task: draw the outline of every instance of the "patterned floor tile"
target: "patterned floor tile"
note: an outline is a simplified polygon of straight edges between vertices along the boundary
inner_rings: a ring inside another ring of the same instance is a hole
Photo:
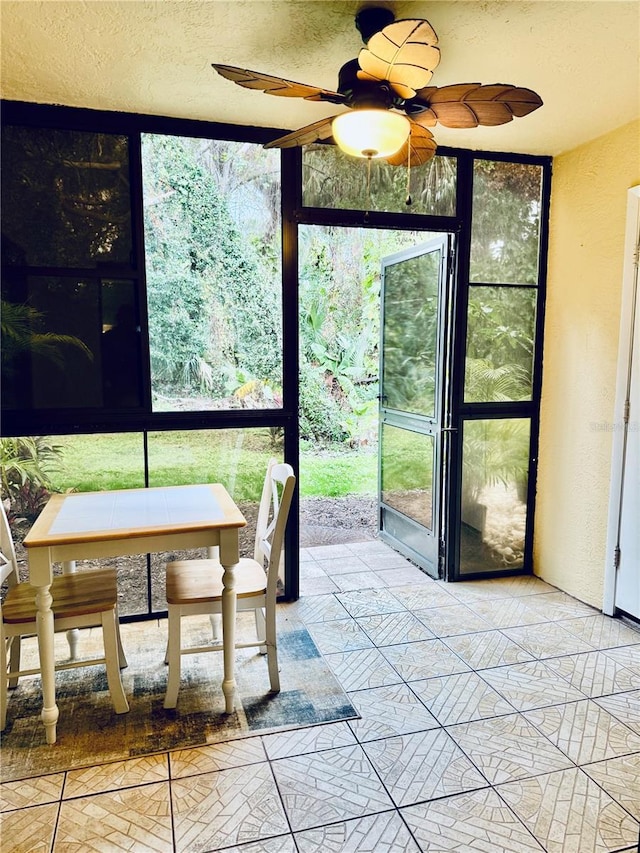
[[[528,661],[532,660],[532,655],[497,629],[492,631],[461,635],[446,638],[445,643],[450,648],[474,669],[482,669]]]
[[[463,601],[476,600],[496,600],[508,598],[513,596],[513,587],[509,578],[494,578],[496,579],[459,581],[451,584],[451,590],[453,595],[457,598]]]
[[[300,853],[376,853],[420,853],[420,849],[412,838],[405,824],[396,812],[385,812],[381,814],[341,822],[296,833],[296,840]]]
[[[414,610],[440,606],[453,605],[457,603],[456,598],[443,585],[431,579],[431,582],[417,586],[413,584],[389,584],[393,595],[409,610]]]
[[[640,687],[640,673],[636,673],[611,657],[609,653],[594,652],[549,659],[545,660],[545,664],[575,687],[591,698],[613,693],[629,691]]]
[[[640,676],[640,644],[635,644],[620,647],[605,649],[604,654],[618,663],[626,667],[633,672],[635,676]]]
[[[546,594],[532,597],[528,602],[530,607],[538,611],[544,621],[554,621],[584,616],[587,617],[597,615],[598,611],[594,608],[582,602],[563,592],[557,591]]]
[[[595,648],[600,650],[626,644],[640,643],[640,628],[636,629],[631,628],[619,619],[599,614],[592,616],[563,620],[559,624],[567,630],[589,643]]]
[[[492,626],[484,619],[464,604],[456,604],[425,609],[415,610],[414,615],[422,622],[438,637],[442,638],[462,634],[489,630]]]
[[[401,812],[424,853],[470,853],[475,850],[487,853],[541,853],[542,848],[495,792],[489,788],[404,808]]]
[[[434,582],[426,573],[415,566],[409,565],[405,568],[393,567],[392,569],[375,571],[375,574],[384,581],[385,586],[393,587],[411,584],[415,586],[428,585]]]
[[[377,648],[326,655],[325,659],[336,677],[346,691],[351,691],[399,683],[402,679],[397,672],[387,661]]]
[[[270,767],[267,763],[263,763],[184,778],[171,783],[176,846],[176,853],[194,853],[243,843],[254,842],[277,835],[287,833],[289,829]]]
[[[117,789],[142,785],[148,783],[165,781],[169,779],[168,756],[164,755],[147,756],[114,763],[68,771],[64,787],[64,799],[81,796],[85,796]]]
[[[344,746],[357,743],[355,737],[348,725],[343,722],[328,724],[263,736],[262,740],[269,759],[276,759]]]
[[[483,670],[481,676],[486,681],[514,706],[518,710],[523,711],[554,704],[564,703],[585,698],[585,694],[564,679],[548,666],[548,662],[531,661],[532,662]]]
[[[577,764],[594,762],[638,751],[640,752],[640,737],[610,714],[591,700],[577,702],[530,711],[522,714],[532,723],[550,740]]]
[[[300,579],[323,578],[327,577],[326,573],[323,569],[320,564],[313,560],[309,560],[308,562],[300,562]]]
[[[314,596],[318,595],[331,594],[339,591],[338,585],[330,578],[323,574],[322,576],[310,577],[300,577],[299,590],[301,596]]]
[[[266,757],[261,738],[255,737],[181,750],[176,750],[169,753],[169,757],[172,779],[252,764],[264,762]]]
[[[451,736],[489,781],[493,784],[524,778],[536,774],[546,773],[572,766],[571,761],[544,737],[520,714],[513,715],[452,726],[446,729]]]
[[[593,647],[587,642],[567,631],[554,622],[536,624],[535,626],[523,626],[504,629],[504,634],[525,649],[534,657],[538,659],[566,654],[573,654],[592,651]]]
[[[256,842],[224,849],[225,853],[297,853],[296,846],[292,835],[284,835],[273,838],[266,839]]]
[[[32,806],[55,802],[61,799],[64,779],[64,774],[60,773],[12,782],[0,783],[0,812]]]
[[[397,613],[362,617],[356,621],[377,646],[383,646],[424,640],[433,638],[432,632],[410,612],[405,611]]]
[[[348,725],[360,742],[435,728],[440,724],[405,683],[391,686],[353,692],[348,696],[361,716],[361,719],[350,720]]]
[[[308,625],[308,630],[318,649],[322,654],[326,654],[374,647],[372,641],[352,617],[345,619],[336,620]]]
[[[411,562],[398,553],[391,551],[391,554],[381,555],[372,554],[365,552],[359,554],[360,559],[369,567],[377,571],[383,571],[415,567]]]
[[[294,831],[301,830],[375,813],[392,807],[392,802],[360,746],[351,746],[302,756],[282,759],[273,762],[273,769],[286,811]]]
[[[600,853],[606,851],[627,849],[638,842],[639,824],[581,770],[574,768],[503,785],[497,789],[500,795],[511,807],[542,845],[550,853]]]
[[[348,559],[354,556],[354,552],[347,543],[343,544],[325,545],[316,546],[308,549],[308,553],[315,561],[330,560],[340,558]]]
[[[632,755],[623,756],[584,766],[583,771],[596,782],[615,800],[630,812],[640,822],[640,752]]]
[[[20,809],[6,813],[0,814],[0,838],[2,842],[2,853],[50,853],[59,807],[59,803]]]
[[[537,596],[532,596],[524,598],[515,598],[511,597],[498,600],[467,600],[465,604],[478,615],[489,623],[491,627],[500,629],[535,624],[543,621],[540,613],[529,606],[530,601]]]
[[[358,556],[363,557],[375,557],[400,559],[404,559],[400,554],[379,539],[375,539],[354,543],[346,543],[347,549]]]
[[[357,572],[362,573],[370,571],[370,567],[362,560],[353,554],[346,556],[340,556],[329,559],[322,559],[317,561],[317,565],[321,567],[327,576],[334,578],[339,575]]]
[[[296,603],[287,606],[294,609],[295,615],[301,619],[306,625],[314,623],[339,619],[344,619],[348,614],[346,610],[334,595],[309,595],[301,597]]]
[[[358,618],[364,616],[397,612],[408,609],[387,589],[363,589],[337,594],[336,598],[353,617]]]
[[[64,801],[61,805],[53,853],[66,853],[71,850],[81,850],[85,853],[104,851],[135,851],[139,853],[171,853],[173,846],[168,782],[164,782]]]
[[[340,592],[344,592],[387,588],[387,584],[384,578],[369,569],[364,572],[358,572],[340,575],[336,575],[333,579]]]
[[[472,671],[453,675],[412,682],[411,688],[442,725],[449,725],[514,713],[514,707]]]
[[[486,780],[443,729],[438,729],[370,742],[364,745],[365,750],[397,806],[409,805],[417,802],[468,791],[488,786]]]
[[[439,639],[435,639],[420,642],[384,647],[380,650],[405,681],[409,682],[415,680],[446,675],[469,670],[467,665]]]
[[[601,707],[602,707],[637,733],[640,734],[640,690],[600,697],[593,700]]]

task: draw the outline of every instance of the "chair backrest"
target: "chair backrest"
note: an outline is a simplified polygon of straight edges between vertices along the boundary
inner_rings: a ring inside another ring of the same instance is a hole
[[[271,459],[268,464],[258,514],[254,552],[254,559],[262,565],[268,567],[267,595],[275,594],[286,526],[296,481],[292,466],[286,463],[278,463],[276,459]]]
[[[16,556],[13,539],[4,506],[0,500],[0,584],[7,583],[9,587],[16,585],[19,579]]]

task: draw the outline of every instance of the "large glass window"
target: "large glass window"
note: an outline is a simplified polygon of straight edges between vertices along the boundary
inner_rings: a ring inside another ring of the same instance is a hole
[[[335,146],[316,144],[303,148],[303,204],[308,207],[368,210],[449,216],[455,216],[457,171],[457,158],[437,155],[425,164],[411,169],[407,187],[408,175],[407,169],[391,165],[382,160],[360,161],[346,155]],[[408,194],[412,200],[407,204]]]
[[[153,411],[282,407],[282,322],[280,244],[280,152],[264,151],[261,146],[246,143],[142,134],[145,242],[152,396]]]
[[[465,402],[497,402],[531,400],[537,289],[513,286],[495,287],[472,285],[469,293],[467,339],[465,370]]]
[[[121,135],[6,126],[2,134],[2,205],[11,215],[2,218],[2,265],[25,266],[91,268],[108,263],[129,266],[132,247],[129,183],[129,157],[127,137]]]
[[[473,207],[470,282],[482,283],[537,284],[538,272],[542,177],[542,166],[479,159],[474,161],[473,180]]]
[[[10,272],[4,279],[2,288],[3,330],[2,365],[3,407],[8,410],[83,408],[135,408],[142,406],[141,349],[135,281],[108,278],[32,276],[17,278]]]
[[[526,418],[499,418],[501,419],[465,421],[463,432],[463,464],[461,506],[460,575],[522,568],[524,563],[524,549],[527,514],[527,498],[529,459],[530,421]]]

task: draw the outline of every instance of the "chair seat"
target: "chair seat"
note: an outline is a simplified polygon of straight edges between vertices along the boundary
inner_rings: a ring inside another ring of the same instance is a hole
[[[221,600],[223,587],[222,579],[223,569],[220,563],[215,560],[187,560],[168,563],[166,570],[166,598],[169,605],[182,605]],[[253,559],[241,558],[235,570],[235,589],[238,598],[249,597],[266,594],[267,576],[261,565]]]
[[[53,600],[52,608],[54,619],[59,619],[103,612],[116,607],[117,600],[117,576],[114,569],[102,569],[81,572],[54,577],[51,589]],[[35,590],[30,584],[22,583],[9,589],[2,607],[3,622],[14,624],[21,624],[35,621],[37,612],[35,604]]]

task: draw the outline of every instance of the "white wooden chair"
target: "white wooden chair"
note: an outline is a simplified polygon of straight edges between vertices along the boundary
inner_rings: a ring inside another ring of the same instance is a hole
[[[253,559],[242,558],[236,569],[237,612],[254,610],[255,614],[257,640],[252,642],[237,642],[235,648],[260,647],[260,651],[267,654],[271,692],[279,692],[280,688],[277,654],[276,618],[277,581],[283,553],[283,539],[296,479],[292,467],[288,464],[270,460],[264,484],[258,515]],[[181,618],[194,615],[206,615],[213,616],[222,612],[223,568],[215,558],[170,562],[166,569],[166,595],[168,606],[168,637],[167,660],[169,667],[167,687],[164,703],[165,708],[176,708],[180,681],[181,655],[223,650],[223,645],[214,641],[212,645],[181,648]]]
[[[120,638],[117,608],[117,582],[115,569],[81,571],[54,577],[51,589],[53,598],[54,632],[61,632],[79,628],[100,627],[103,633],[104,657],[55,664],[57,670],[105,664],[108,684],[115,712],[119,714],[130,711],[120,676],[120,669],[127,665]],[[35,589],[28,583],[19,581],[14,544],[4,507],[0,503],[0,583],[7,586],[5,598],[0,607],[0,623],[2,630],[2,641],[0,645],[0,731],[5,729],[8,700],[8,689],[16,687],[20,677],[40,673],[39,668],[20,670],[21,638],[36,635]]]

